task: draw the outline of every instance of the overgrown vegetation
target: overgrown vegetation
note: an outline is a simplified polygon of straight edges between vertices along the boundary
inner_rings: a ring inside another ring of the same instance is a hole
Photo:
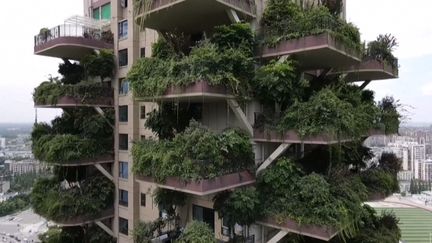
[[[350,23],[346,23],[344,20],[333,14],[329,10],[326,6],[317,6],[309,8],[301,8],[298,4],[291,0],[270,0],[268,3],[263,15],[262,22],[264,39],[263,40],[266,45],[274,45],[281,41],[286,40],[295,39],[307,36],[321,34],[327,32],[343,42],[348,46],[360,52],[362,48],[359,31],[357,27]]]
[[[43,172],[39,173],[30,172],[32,173],[27,173],[19,175],[15,175],[11,180],[10,185],[10,191],[13,192],[29,192],[32,187],[35,181],[39,178],[48,176],[48,173]]]
[[[183,132],[176,135],[172,141],[165,140],[155,141],[150,141],[146,140],[137,142],[133,145],[132,154],[134,159],[133,172],[141,175],[154,177],[159,182],[163,182],[168,177],[178,177],[184,180],[193,180],[208,179],[223,175],[242,171],[254,167],[254,161],[252,147],[247,136],[243,133],[237,130],[227,130],[221,134],[217,134],[201,126],[195,122],[191,122],[190,126]]]
[[[86,159],[91,159],[111,152],[113,141],[112,129],[109,124],[113,122],[113,112],[107,112],[105,118],[88,108],[69,110],[53,120],[51,125],[44,123],[35,124],[32,133],[32,148],[34,156],[38,159],[50,163],[57,163],[68,162]]]
[[[199,243],[215,243],[216,241],[214,234],[208,225],[205,223],[197,221],[191,221],[186,227],[184,232],[176,242],[179,243],[192,243],[190,242]]]
[[[390,34],[387,34],[383,35],[379,35],[376,40],[369,42],[366,49],[366,54],[365,52],[366,57],[371,58],[388,63],[390,65],[394,68],[398,68],[398,60],[393,54],[394,49],[398,46],[398,43],[395,37]]]
[[[36,104],[55,104],[60,97],[66,96],[75,98],[83,103],[90,103],[113,98],[113,94],[112,89],[109,83],[97,82],[95,78],[103,81],[113,76],[113,71],[115,67],[114,56],[113,52],[109,50],[101,50],[97,53],[94,53],[84,57],[80,63],[76,62],[73,63],[66,59],[63,59],[64,63],[60,64],[59,65],[58,73],[62,75],[62,79],[56,78],[52,78],[48,81],[43,82],[34,90],[33,99]]]
[[[114,184],[108,179],[103,176],[93,176],[81,181],[73,183],[69,182],[61,182],[61,179],[56,177],[50,179],[44,178],[37,181],[34,186],[31,195],[31,202],[35,212],[51,220],[62,220],[75,219],[78,217],[97,217],[102,212],[111,207],[114,199]]]
[[[169,86],[186,86],[194,83],[198,81],[206,81],[211,85],[221,85],[227,87],[235,94],[243,96],[247,95],[249,91],[249,82],[252,78],[254,73],[253,44],[254,37],[248,24],[233,24],[233,25],[217,27],[213,38],[201,42],[191,49],[190,53],[186,56],[181,53],[174,52],[171,45],[165,42],[154,44],[154,57],[150,58],[143,58],[129,71],[127,79],[130,80],[131,86],[135,96],[140,97],[151,97],[162,95]]]
[[[103,242],[106,243],[115,243],[116,239],[110,236],[100,228],[95,225],[89,225],[85,226],[80,226],[57,228],[59,227],[52,227],[48,229],[48,231],[38,236],[39,240],[43,243],[74,243],[78,242],[95,243]]]
[[[0,217],[14,213],[25,209],[30,206],[30,198],[28,195],[24,194],[20,194],[20,195],[15,196],[6,200],[7,201],[0,202]]]

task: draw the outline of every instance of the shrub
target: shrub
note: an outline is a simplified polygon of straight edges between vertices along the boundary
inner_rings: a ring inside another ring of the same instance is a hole
[[[373,58],[377,60],[386,62],[394,68],[398,68],[398,61],[397,59],[393,54],[394,49],[398,46],[398,43],[395,37],[390,34],[385,34],[387,35],[379,35],[376,40],[368,43],[366,51],[366,57],[368,57]]]
[[[214,243],[216,242],[214,234],[210,228],[206,223],[196,221],[192,221],[192,222],[188,224],[184,232],[177,241],[179,243]]]
[[[383,98],[379,103],[378,101],[378,108],[380,112],[379,122],[384,125],[386,134],[394,134],[398,133],[399,127],[401,122],[400,120],[402,117],[398,110],[401,106],[398,100],[396,100],[392,97],[387,96]]]
[[[43,243],[67,243],[80,242],[97,243],[101,242],[108,243],[114,243],[117,241],[102,230],[102,229],[95,225],[88,226],[76,226],[59,228],[57,227],[50,227],[47,232],[43,233],[38,236],[39,240]]]
[[[21,194],[14,197],[8,199],[2,202],[0,202],[0,217],[11,214],[24,209],[28,207],[30,204],[30,199],[28,195],[24,194]]]
[[[61,185],[59,178],[46,179],[44,178],[37,181],[34,186],[31,195],[31,202],[35,212],[51,220],[59,220],[72,219],[80,216],[87,217],[97,217],[102,211],[112,207],[114,198],[114,186],[112,182],[103,176],[94,176],[86,179],[86,180],[79,182],[79,187],[71,185],[71,188],[67,188]]]
[[[102,81],[113,76],[114,72],[115,64],[113,51],[109,50],[101,50],[97,53],[94,53],[86,56],[80,61],[85,71],[86,77],[100,77]]]
[[[241,132],[234,130],[228,130],[220,134],[212,132],[196,123],[191,123],[191,126],[181,133],[176,135],[172,141],[141,141],[134,144],[132,150],[134,161],[133,172],[144,175],[154,177],[156,181],[163,182],[166,178],[171,176],[180,178],[186,180],[193,180],[208,179],[227,174],[237,172],[248,169],[254,166],[254,161],[252,147],[247,136]]]

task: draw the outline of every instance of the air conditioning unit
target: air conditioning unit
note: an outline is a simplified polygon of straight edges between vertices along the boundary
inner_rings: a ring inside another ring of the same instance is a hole
[[[120,3],[121,7],[126,8],[127,6],[127,1],[129,0],[121,0]]]

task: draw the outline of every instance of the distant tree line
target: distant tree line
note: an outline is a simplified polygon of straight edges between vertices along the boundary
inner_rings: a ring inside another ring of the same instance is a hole
[[[22,210],[26,208],[30,205],[30,199],[29,195],[25,194],[21,194],[0,203],[0,217],[14,213]]]

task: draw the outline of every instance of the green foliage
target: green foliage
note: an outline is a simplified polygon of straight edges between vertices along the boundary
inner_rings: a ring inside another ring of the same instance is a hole
[[[39,86],[35,88],[33,95],[33,99],[36,104],[47,105],[53,105],[57,103],[58,99],[62,97],[67,96],[75,98],[79,100],[83,103],[87,103],[96,102],[101,99],[112,98],[113,93],[111,87],[103,83],[93,83],[67,84],[64,85],[57,82],[45,81],[47,82],[42,82]]]
[[[101,242],[108,243],[114,243],[117,241],[102,230],[102,229],[95,225],[88,226],[84,226],[82,227],[78,226],[58,228],[59,227],[52,227],[48,229],[48,231],[38,236],[39,240],[43,243],[74,243],[78,242],[97,243]]]
[[[288,106],[292,104],[297,100],[301,99],[305,92],[305,90],[309,85],[308,81],[300,78],[300,74],[297,69],[297,64],[294,60],[288,59],[282,62],[272,61],[266,65],[262,66],[257,69],[253,85],[256,95],[264,104],[280,104],[282,111]]]
[[[350,103],[340,99],[331,89],[323,89],[313,96],[306,102],[297,102],[286,111],[279,127],[282,130],[286,130],[295,129],[302,138],[320,134],[327,134],[336,138],[340,139],[342,135],[361,135],[362,132],[368,132],[364,130],[360,131],[357,130],[366,127],[364,125],[360,126],[358,117],[356,117],[358,107],[353,107]]]
[[[76,62],[72,63],[67,59],[63,59],[63,63],[59,64],[59,66],[58,73],[62,75],[63,76],[61,80],[62,83],[68,85],[73,85],[78,83],[82,80],[83,80],[85,73],[84,69],[80,64]]]
[[[379,103],[378,101],[378,107],[380,111],[380,115],[379,119],[380,123],[384,125],[386,134],[394,134],[398,133],[399,128],[401,121],[399,120],[403,117],[402,116],[398,111],[398,110],[401,106],[398,100],[396,100],[392,97],[388,96],[383,98]]]
[[[374,209],[367,205],[363,205],[363,211],[362,216],[359,225],[359,232],[353,237],[347,240],[347,242],[354,243],[395,243],[399,242],[401,236],[401,232],[398,226],[399,220],[394,213],[390,212],[383,212],[382,215],[377,215]]]
[[[91,159],[96,157],[107,153],[108,148],[104,146],[98,140],[94,139],[90,139],[82,138],[76,135],[66,134],[68,135],[46,135],[37,140],[36,144],[34,144],[33,151],[36,158],[42,161],[49,163],[58,163],[75,161],[85,159]]]
[[[177,57],[177,54],[172,46],[163,38],[158,38],[160,39],[156,42],[152,44],[152,57],[158,58],[164,60],[170,60],[168,59],[173,58]]]
[[[112,50],[101,50],[97,53],[94,53],[86,56],[80,61],[85,71],[86,77],[100,77],[102,81],[107,78],[111,78],[114,74],[115,63],[114,59],[114,55]]]
[[[220,49],[231,48],[237,48],[242,49],[246,52],[253,54],[255,43],[255,38],[249,25],[244,23],[234,23],[236,24],[217,26],[214,29],[214,33],[211,39],[211,42],[216,44]]]
[[[255,188],[249,187],[236,190],[231,193],[229,192],[227,196],[226,193],[221,193],[215,196],[214,201],[214,209],[218,211],[219,217],[228,219],[228,224],[233,227],[237,223],[241,225],[250,225],[260,218],[262,212],[261,208],[260,199],[258,193]]]
[[[154,200],[156,204],[157,204],[160,210],[165,210],[169,216],[175,216],[177,207],[180,207],[185,205],[186,201],[186,194],[180,192],[164,189],[159,188],[155,191]]]
[[[208,225],[202,222],[194,221],[193,221],[187,225],[184,232],[176,242],[179,243],[214,243],[216,242],[214,234]]]
[[[401,170],[402,162],[394,153],[383,152],[385,153],[382,153],[380,158],[379,161],[379,167],[386,171],[387,171],[394,175],[398,175],[396,174]]]
[[[10,191],[15,192],[28,192],[32,187],[34,182],[39,178],[47,176],[46,174],[32,173],[24,173],[26,174],[18,175],[14,176],[11,180],[10,185]]]
[[[51,220],[58,220],[73,219],[79,216],[86,217],[97,217],[102,211],[112,207],[114,198],[114,184],[108,179],[103,176],[92,176],[83,181],[79,182],[79,186],[70,184],[71,188],[67,188],[61,185],[59,178],[45,179],[39,179],[34,186],[31,195],[31,202],[35,212]]]
[[[132,152],[134,160],[133,171],[141,175],[154,177],[157,181],[162,182],[168,177],[178,177],[185,180],[194,180],[207,179],[248,169],[254,166],[254,161],[252,147],[246,135],[237,130],[228,130],[220,134],[214,133],[194,122],[192,122],[190,126],[183,132],[176,135],[172,141],[143,141],[137,142],[133,145]]]
[[[246,96],[249,91],[249,80],[253,79],[254,67],[254,61],[252,51],[252,47],[246,48],[249,43],[249,39],[240,41],[232,38],[233,34],[227,34],[226,30],[236,31],[240,32],[239,36],[244,36],[244,28],[238,28],[238,25],[231,25],[220,29],[220,33],[216,32],[215,34],[218,38],[216,42],[211,39],[203,42],[192,48],[190,55],[181,57],[172,56],[168,48],[159,46],[162,44],[155,45],[158,49],[154,51],[156,57],[150,58],[143,58],[136,63],[129,72],[127,79],[130,80],[131,86],[135,96],[142,97],[152,97],[162,95],[169,86],[186,86],[199,81],[207,81],[211,86],[222,85],[230,89],[234,94]],[[232,47],[226,47],[227,44]]]
[[[374,59],[387,62],[389,64],[394,68],[398,68],[398,60],[393,54],[394,49],[398,46],[398,43],[396,38],[390,34],[386,34],[384,35],[379,35],[376,40],[368,43],[366,51],[366,57],[374,58]]]
[[[135,243],[149,243],[152,241],[150,240],[154,238],[154,233],[157,229],[157,224],[154,223],[156,222],[144,222],[140,221],[134,228],[132,234],[133,234],[133,238]]]
[[[270,0],[263,14],[262,22],[265,37],[264,42],[268,45],[273,45],[283,40],[294,39],[307,36],[321,34],[327,32],[331,33],[335,38],[340,40],[350,47],[358,51],[360,51],[362,47],[360,39],[360,34],[358,28],[351,23],[347,23],[342,19],[332,14],[327,7],[323,6],[314,7],[309,9],[303,9],[296,3],[291,0]]]
[[[399,185],[396,176],[390,173],[378,168],[372,168],[374,169],[369,169],[361,173],[361,177],[362,181],[366,186],[368,188],[369,194],[372,197],[377,194],[384,196],[387,196],[395,192],[399,191]]]
[[[158,110],[154,110],[148,113],[148,116],[144,125],[149,128],[158,135],[159,139],[172,139],[176,133],[183,132],[185,128],[189,125],[189,122],[193,119],[197,120],[201,118],[201,113],[202,111],[201,106],[192,104],[176,103],[178,104],[168,103],[164,103],[160,105]]]
[[[30,205],[30,199],[28,195],[24,194],[21,194],[14,197],[7,199],[6,201],[0,202],[0,217],[14,213],[22,210],[26,208]]]

